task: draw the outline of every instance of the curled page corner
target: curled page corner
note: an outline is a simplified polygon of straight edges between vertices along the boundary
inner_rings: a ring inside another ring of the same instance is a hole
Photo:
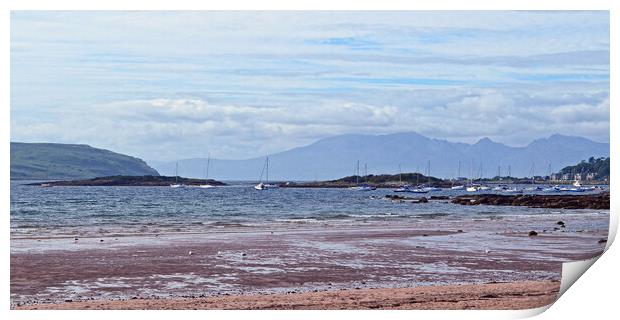
[[[560,287],[558,294],[553,303],[540,307],[531,309],[523,310],[523,312],[519,313],[519,317],[524,318],[529,318],[541,314],[553,306],[553,305],[595,262],[602,256],[602,254],[593,258],[586,260],[567,262],[563,263],[562,268],[562,273]]]
[[[539,315],[543,313],[550,308],[553,304],[553,303],[548,305],[540,307],[530,309],[522,310],[522,311],[518,313],[518,318],[522,319],[525,318],[530,318]],[[517,316],[517,314],[514,315]]]
[[[563,263],[562,270],[562,274],[560,288],[556,301],[591,267],[600,257],[602,254],[598,256],[587,260],[568,262]]]

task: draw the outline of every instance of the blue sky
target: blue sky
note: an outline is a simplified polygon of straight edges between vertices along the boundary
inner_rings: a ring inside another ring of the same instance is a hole
[[[35,12],[13,11],[11,17],[11,141],[84,143],[152,160],[200,157],[210,153],[215,158],[236,159],[259,156],[314,142],[323,137],[348,133],[377,134],[410,131],[453,141],[473,142],[483,137],[513,145],[523,145],[536,138],[557,133],[584,136],[600,142],[609,142],[609,12],[509,12],[505,11],[469,12],[134,12]]]

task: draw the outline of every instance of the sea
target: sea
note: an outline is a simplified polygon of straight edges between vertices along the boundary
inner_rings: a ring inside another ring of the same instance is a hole
[[[231,182],[226,186],[206,189],[198,188],[87,186],[42,187],[28,185],[31,181],[11,181],[10,208],[11,238],[58,237],[97,235],[205,232],[212,229],[223,229],[233,227],[265,227],[307,224],[326,224],[330,225],[392,221],[392,223],[444,219],[471,219],[477,217],[506,217],[538,215],[587,214],[608,214],[608,210],[570,210],[501,206],[465,206],[452,204],[448,201],[431,201],[425,204],[397,203],[385,199],[385,195],[396,194],[390,189],[379,189],[372,191],[356,191],[348,189],[324,188],[284,188],[264,190],[255,190],[252,184]],[[407,197],[453,196],[472,193],[461,190],[445,189],[424,194],[398,193]]]

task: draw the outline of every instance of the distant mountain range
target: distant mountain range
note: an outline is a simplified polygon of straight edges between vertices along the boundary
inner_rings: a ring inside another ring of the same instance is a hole
[[[94,148],[87,145],[75,144],[35,143],[25,143],[11,142],[10,147],[11,158],[10,171],[11,179],[45,180],[50,179],[85,179],[104,176],[125,175],[133,176],[152,175],[160,175],[157,171],[146,164],[143,160],[107,150]]]
[[[360,174],[364,174],[365,165],[368,174],[389,173],[398,173],[400,164],[402,172],[419,172],[427,174],[430,160],[430,175],[438,177],[449,178],[457,176],[460,161],[460,177],[474,176],[491,177],[497,175],[499,165],[502,175],[507,175],[509,166],[512,176],[522,177],[534,175],[546,175],[590,157],[608,157],[610,152],[610,145],[606,143],[599,143],[581,137],[557,135],[535,140],[525,147],[512,147],[484,138],[473,144],[451,142],[444,140],[429,138],[414,132],[381,135],[341,135],[323,139],[309,145],[270,155],[270,180],[329,180],[355,174],[356,162],[360,160]],[[225,160],[211,159],[209,178],[221,180],[258,180],[264,165],[265,157],[243,160]],[[179,175],[189,177],[199,178],[204,177],[206,159],[179,159]],[[173,174],[176,161],[168,162],[149,161],[149,163],[161,173],[167,175]]]

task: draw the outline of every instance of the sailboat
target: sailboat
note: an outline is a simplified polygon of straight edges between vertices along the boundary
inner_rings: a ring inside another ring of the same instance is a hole
[[[417,189],[408,184],[405,184],[400,187],[392,191],[395,192],[408,192],[415,193]],[[402,175],[401,166],[399,163],[399,184],[402,184]]]
[[[454,185],[455,180],[453,180],[452,183],[451,189],[454,190],[460,190],[465,189],[465,186],[463,185]],[[459,181],[460,181],[461,169],[461,161],[458,161],[458,168],[456,180]]]
[[[419,169],[420,168],[416,169],[416,186],[412,186],[408,184],[406,184],[401,187],[392,191],[396,192],[400,192],[417,193],[426,193],[429,191],[424,189],[426,188],[421,188],[419,184]]]
[[[428,169],[427,167],[428,173],[428,186],[427,186],[421,189],[428,192],[431,191],[441,191],[441,189],[436,187],[432,187],[431,184],[431,173],[430,166],[431,164],[429,159],[428,164]]]
[[[184,188],[187,186],[184,184],[179,184],[178,181],[178,161],[176,162],[175,173],[175,183],[170,185],[170,187],[175,188]]]
[[[365,183],[359,184],[359,160],[357,161],[356,172],[356,186],[350,187],[349,189],[357,191],[369,191],[376,190],[376,187],[370,186],[369,184]]]
[[[210,185],[208,182],[209,167],[210,161],[210,153],[207,160],[206,168],[205,179],[205,184],[199,185],[200,188],[212,188],[216,187],[214,185]]]
[[[583,188],[580,181],[576,179],[575,180],[572,185],[573,187],[574,188],[569,188],[565,191],[574,192],[582,192],[586,191],[586,188]]]
[[[534,186],[535,182],[535,165],[536,164],[532,163],[531,174],[531,186],[524,189],[526,191],[541,191],[542,189],[542,187],[536,186]]]
[[[263,171],[261,171],[261,176],[258,184],[253,187],[257,190],[259,190],[276,189],[280,187],[276,184],[269,184],[268,176],[269,170],[269,157],[266,157],[265,164],[263,167]],[[262,178],[265,171],[266,171],[266,178],[265,183],[262,182]]]
[[[472,159],[470,167],[470,177],[468,185],[466,187],[466,191],[469,192],[475,192],[479,191],[479,186],[473,184],[473,179],[474,175],[473,172],[474,160]]]
[[[394,192],[399,192],[418,193],[427,193],[428,191],[424,189],[426,188],[421,188],[413,187],[409,185],[405,185],[400,188],[394,190]]]

